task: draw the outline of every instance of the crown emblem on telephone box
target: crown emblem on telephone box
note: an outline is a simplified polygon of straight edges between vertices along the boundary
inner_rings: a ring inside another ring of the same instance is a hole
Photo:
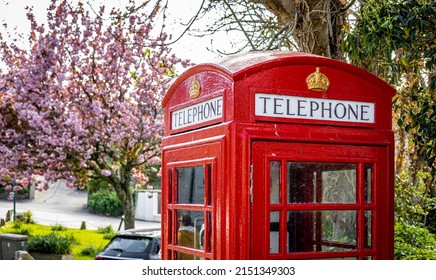
[[[190,85],[189,90],[189,96],[194,99],[195,98],[197,98],[200,94],[200,84],[194,76],[194,77]]]
[[[315,72],[311,74],[306,78],[306,82],[309,90],[316,91],[325,91],[329,88],[330,82],[326,75],[320,72],[320,68],[318,67],[317,67]]]

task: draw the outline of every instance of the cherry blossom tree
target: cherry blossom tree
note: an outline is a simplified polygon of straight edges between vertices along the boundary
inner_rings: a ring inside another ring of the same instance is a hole
[[[47,24],[38,24],[31,8],[26,11],[31,26],[28,47],[24,48],[6,38],[6,34],[0,34],[0,60],[6,65],[0,72],[0,181],[14,181],[25,187],[33,182],[45,189],[53,182],[61,179],[65,180],[68,187],[85,186],[92,176],[100,177],[112,185],[124,207],[125,229],[134,228],[134,203],[131,191],[136,184],[147,185],[147,175],[142,172],[144,166],[151,166],[160,162],[160,143],[163,127],[163,119],[160,101],[177,65],[187,66],[187,62],[179,59],[164,44],[169,38],[164,33],[153,30],[156,8],[153,12],[127,13],[115,8],[108,13],[104,6],[97,9],[89,9],[80,2],[73,4],[66,0],[53,0],[47,11]],[[38,184],[41,176],[45,182]]]

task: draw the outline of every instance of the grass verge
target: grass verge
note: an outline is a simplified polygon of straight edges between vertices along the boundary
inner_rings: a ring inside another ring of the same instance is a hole
[[[96,230],[77,229],[67,228],[61,225],[57,224],[50,226],[39,225],[34,223],[28,223],[16,221],[14,222],[8,222],[5,226],[0,228],[0,233],[12,233],[25,235],[29,236],[28,242],[35,236],[44,236],[53,233],[65,237],[74,237],[75,242],[73,244],[71,252],[74,256],[74,260],[94,260],[97,253],[101,251],[115,233],[115,232],[110,226]]]

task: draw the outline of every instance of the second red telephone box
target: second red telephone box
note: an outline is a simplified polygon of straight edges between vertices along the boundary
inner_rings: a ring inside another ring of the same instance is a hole
[[[345,63],[322,57],[296,52],[256,52],[227,58],[212,64],[203,64],[192,67],[175,80],[163,100],[165,115],[165,134],[162,144],[162,259],[393,259],[393,210],[394,204],[393,135],[391,127],[391,100],[395,92],[389,85],[366,71]]]

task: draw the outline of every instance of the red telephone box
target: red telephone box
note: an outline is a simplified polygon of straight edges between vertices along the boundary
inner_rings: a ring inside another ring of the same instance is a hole
[[[163,101],[165,113],[165,134],[162,144],[162,259],[393,259],[394,196],[393,137],[391,126],[391,101],[395,91],[384,82],[366,71],[345,63],[309,54],[290,52],[255,52],[223,59],[215,64],[203,64],[192,67],[178,77],[169,89]]]

